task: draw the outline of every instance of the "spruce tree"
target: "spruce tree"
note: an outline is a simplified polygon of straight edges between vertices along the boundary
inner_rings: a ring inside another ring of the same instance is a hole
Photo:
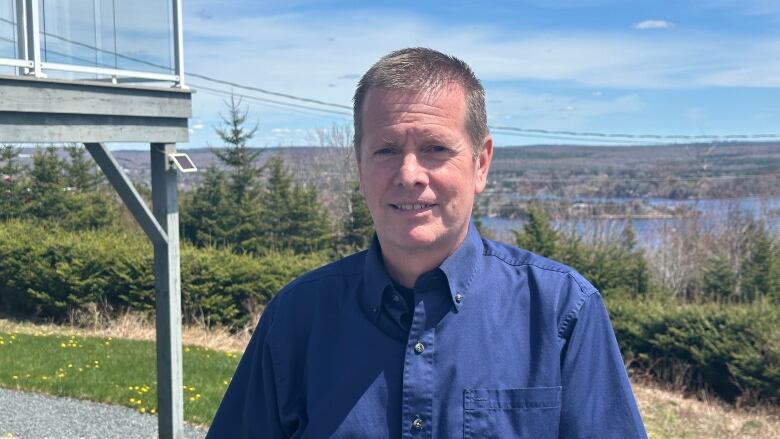
[[[756,226],[756,230],[749,245],[749,255],[744,261],[742,267],[742,279],[740,293],[742,300],[751,301],[763,297],[775,298],[780,294],[780,251],[767,230],[765,224],[761,223]]]
[[[250,149],[247,144],[254,136],[258,127],[246,128],[248,110],[242,109],[240,100],[231,95],[230,100],[225,102],[227,109],[227,115],[221,115],[223,125],[215,130],[224,144],[222,148],[212,148],[212,152],[220,161],[224,170],[213,167],[206,169],[202,182],[193,192],[184,196],[182,204],[182,236],[199,246],[209,245],[228,246],[239,252],[256,251],[260,248],[260,217],[261,209],[259,197],[261,192],[260,177],[263,169],[255,164],[261,152]]]
[[[318,199],[316,190],[295,182],[284,166],[282,157],[272,157],[267,164],[268,177],[265,190],[260,198],[261,204],[260,227],[261,239],[246,244],[247,249],[256,251],[269,250],[289,250],[300,253],[330,249],[333,243],[330,221]]]
[[[246,143],[253,138],[257,130],[257,126],[247,130],[245,125],[248,117],[248,110],[241,108],[241,100],[231,95],[230,100],[225,102],[228,111],[228,115],[220,115],[224,125],[216,130],[217,134],[224,144],[222,149],[212,149],[212,151],[228,169],[229,175],[229,188],[237,206],[241,207],[248,203],[254,202],[259,190],[257,186],[262,170],[255,163],[261,152],[249,148]]]
[[[373,222],[365,200],[359,189],[359,185],[355,184],[349,194],[349,211],[343,226],[343,243],[347,251],[355,251],[367,249],[370,243],[374,233]]]
[[[549,220],[542,209],[538,204],[534,203],[529,206],[527,213],[528,218],[523,227],[522,231],[513,231],[517,245],[528,250],[539,254],[546,257],[554,258],[556,254],[558,242],[558,234],[551,226]]]
[[[24,201],[23,180],[26,169],[19,161],[20,149],[10,145],[0,145],[0,220],[4,220],[20,216],[22,212]]]
[[[69,208],[66,197],[66,188],[63,173],[64,163],[57,155],[54,147],[50,146],[45,149],[37,149],[33,155],[33,160],[28,187],[30,200],[24,207],[24,215],[42,219],[60,221],[67,216]]]
[[[182,198],[181,233],[183,237],[199,247],[212,245],[219,246],[229,246],[231,229],[235,226],[232,198],[228,192],[227,180],[225,173],[214,166],[210,166],[204,171],[202,180],[197,189],[185,194]]]

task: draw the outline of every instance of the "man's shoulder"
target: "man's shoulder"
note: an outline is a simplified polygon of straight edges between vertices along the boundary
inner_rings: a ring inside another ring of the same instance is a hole
[[[596,288],[575,269],[565,264],[522,248],[507,244],[486,239],[483,239],[484,252],[484,256],[492,259],[499,264],[517,269],[521,269],[538,273],[551,278],[559,278],[563,280],[567,279],[572,281],[584,295],[589,295],[596,292]]]
[[[362,275],[365,261],[366,251],[361,251],[342,258],[305,273],[294,279],[279,291],[279,294],[300,289],[304,289],[310,286],[314,286],[319,283],[326,282],[338,281]]]

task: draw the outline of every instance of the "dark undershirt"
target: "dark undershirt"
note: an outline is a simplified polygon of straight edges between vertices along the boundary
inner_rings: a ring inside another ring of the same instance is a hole
[[[401,296],[403,298],[406,305],[406,312],[401,315],[401,324],[404,330],[408,331],[411,325],[411,321],[414,308],[414,290],[410,288],[407,288],[392,280],[393,287]]]

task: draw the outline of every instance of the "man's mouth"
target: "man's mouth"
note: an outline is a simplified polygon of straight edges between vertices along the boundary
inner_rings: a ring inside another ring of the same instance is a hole
[[[436,205],[437,204],[415,203],[405,203],[401,204],[392,204],[390,205],[399,210],[406,211],[418,211],[428,209]]]

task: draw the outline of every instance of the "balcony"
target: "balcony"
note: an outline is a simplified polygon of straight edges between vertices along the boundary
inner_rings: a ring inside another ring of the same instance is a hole
[[[180,0],[0,0],[0,74],[72,80],[85,79],[115,82],[157,81],[171,84],[179,88],[184,87],[181,15]]]
[[[177,143],[189,141],[187,122],[191,114],[191,92],[184,84],[181,15],[180,0],[0,0],[0,142],[38,143],[87,142],[124,142]]]

